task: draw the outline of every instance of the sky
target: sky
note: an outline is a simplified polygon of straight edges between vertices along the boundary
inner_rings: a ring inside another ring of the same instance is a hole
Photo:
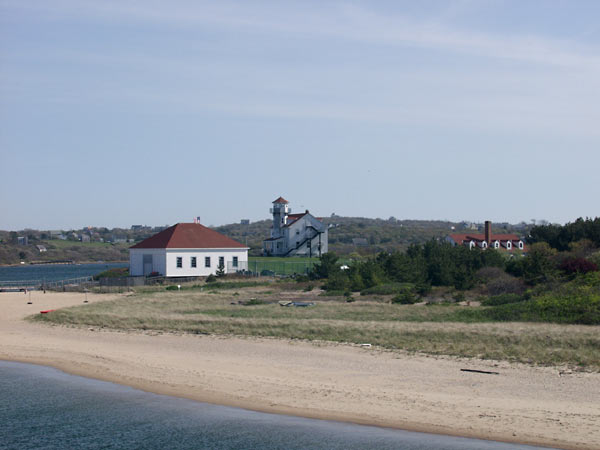
[[[516,222],[542,219],[560,223],[600,215],[600,2],[595,0],[349,1],[271,1],[0,0],[0,229],[66,229],[93,226],[122,227],[190,222],[198,215],[206,226],[269,218],[270,202],[283,195],[295,213],[309,209],[312,214],[430,220]]]

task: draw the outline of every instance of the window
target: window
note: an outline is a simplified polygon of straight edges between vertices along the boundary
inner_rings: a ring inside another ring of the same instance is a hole
[[[211,268],[211,258],[209,257],[205,257],[205,267],[209,268],[210,266]]]
[[[522,250],[523,248],[523,243],[524,242],[520,241],[518,243],[518,248]]]
[[[221,256],[219,258],[219,263],[218,267],[224,268],[224,258],[225,257]]]
[[[300,242],[298,241],[296,241],[296,248],[299,248],[300,244]]]
[[[191,257],[191,266],[192,268],[196,268],[197,266],[197,259],[194,255],[194,257]]]
[[[235,256],[234,255],[232,263],[233,267],[238,267],[238,258],[239,257]]]
[[[296,231],[296,235],[299,235],[300,234],[300,230],[298,228]]]
[[[182,268],[182,257],[177,257],[176,260],[176,267],[178,268]]]

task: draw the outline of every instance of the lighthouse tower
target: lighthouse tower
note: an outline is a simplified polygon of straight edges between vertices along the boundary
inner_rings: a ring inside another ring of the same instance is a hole
[[[280,197],[273,201],[273,206],[270,211],[273,215],[273,225],[271,235],[272,238],[278,238],[283,235],[282,231],[282,227],[286,225],[288,221],[288,215],[291,210],[290,210],[288,206],[289,202],[282,197]]]

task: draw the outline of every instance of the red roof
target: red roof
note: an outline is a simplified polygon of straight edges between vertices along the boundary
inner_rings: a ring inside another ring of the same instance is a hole
[[[131,247],[132,249],[141,248],[155,249],[162,248],[198,248],[202,249],[211,248],[247,248],[246,246],[218,232],[199,224],[193,223],[178,223],[154,235]]]
[[[451,234],[450,236],[457,244],[461,244],[465,241],[485,241],[485,234],[474,234],[468,233],[466,234]],[[517,241],[521,240],[518,235],[514,234],[491,234],[491,242],[497,241]]]
[[[272,203],[276,203],[287,204],[290,203],[282,197],[280,195],[280,197],[273,201]]]

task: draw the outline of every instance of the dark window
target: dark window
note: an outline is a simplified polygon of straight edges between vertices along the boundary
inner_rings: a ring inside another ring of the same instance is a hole
[[[298,241],[296,241],[296,248],[299,248],[300,244],[300,242]]]
[[[176,267],[178,268],[182,268],[182,257],[177,257],[176,262]]]
[[[210,257],[205,257],[205,267],[211,267],[211,261]]]
[[[235,256],[233,258],[233,267],[238,267],[238,258],[239,257]]]
[[[191,257],[191,266],[192,268],[196,268],[197,266],[197,258],[195,257]]]
[[[219,264],[218,266],[222,268],[223,266],[224,268],[224,258],[225,257],[221,256],[219,258]]]

